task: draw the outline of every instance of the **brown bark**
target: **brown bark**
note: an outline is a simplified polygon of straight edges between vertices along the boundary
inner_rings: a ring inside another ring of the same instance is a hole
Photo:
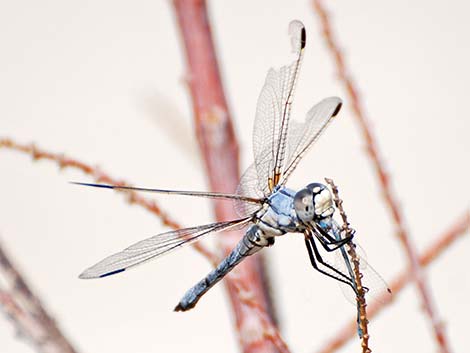
[[[191,95],[196,133],[201,153],[203,157],[211,191],[224,192],[234,192],[240,179],[238,147],[220,76],[205,2],[200,0],[175,0],[173,3],[185,51],[187,66],[186,76]],[[227,285],[229,295],[243,352],[274,352],[279,351],[265,335],[265,325],[261,322],[257,310],[240,300],[240,291],[231,285]],[[265,290],[266,277],[258,254],[241,263],[235,270],[237,279],[244,288],[250,291],[262,310],[267,312],[270,307],[268,294]],[[226,202],[214,201],[214,212],[218,221],[238,218],[232,206]],[[219,237],[219,247],[225,255],[229,253],[242,236],[239,232],[230,232]],[[269,322],[273,326],[274,320],[272,313],[268,313]]]

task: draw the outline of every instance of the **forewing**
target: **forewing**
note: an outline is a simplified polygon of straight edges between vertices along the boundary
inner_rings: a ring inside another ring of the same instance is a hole
[[[281,173],[284,160],[284,156],[287,145],[287,136],[289,124],[291,105],[305,45],[305,29],[299,21],[293,21],[290,26],[290,31],[293,48],[297,55],[295,60],[290,65],[281,67],[279,70],[269,69],[265,82],[258,99],[253,134],[253,145],[255,164],[259,181],[263,186],[260,190],[266,196],[270,191],[268,184],[269,179],[273,180],[275,173]]]
[[[306,116],[306,121],[302,124],[291,124],[293,125],[288,137],[289,148],[289,152],[286,165],[281,182],[284,186],[289,176],[295,169],[302,158],[318,139],[322,133],[326,128],[333,117],[338,113],[342,103],[341,99],[337,97],[330,97],[323,100],[310,109]]]
[[[148,188],[128,186],[121,185],[99,184],[93,183],[73,182],[69,182],[72,184],[91,187],[108,189],[126,192],[145,192],[170,195],[189,196],[206,198],[219,199],[234,200],[243,201],[251,203],[256,203],[260,204],[261,200],[250,197],[244,197],[240,195],[223,193],[217,192],[193,191],[172,190],[166,189],[162,189]]]
[[[108,257],[91,267],[85,270],[79,277],[83,279],[98,278],[109,276],[118,273],[122,272],[130,268],[165,254],[184,245],[189,244],[198,240],[205,235],[215,232],[219,232],[240,227],[245,226],[250,222],[251,218],[244,218],[236,220],[224,222],[218,222],[200,226],[181,229],[162,233],[136,243],[122,251]]]

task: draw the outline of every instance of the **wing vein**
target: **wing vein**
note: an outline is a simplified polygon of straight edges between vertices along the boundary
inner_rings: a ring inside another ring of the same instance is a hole
[[[198,240],[209,233],[225,231],[231,229],[235,229],[239,227],[245,226],[252,220],[252,216],[224,222],[217,222],[195,227],[186,228],[162,233],[136,243],[128,247],[122,251],[107,257],[93,266],[85,270],[79,277],[84,279],[105,277],[128,269],[165,254],[184,245],[189,244]]]

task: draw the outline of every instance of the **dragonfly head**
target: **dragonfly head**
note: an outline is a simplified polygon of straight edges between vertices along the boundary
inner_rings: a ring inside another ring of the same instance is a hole
[[[332,195],[329,190],[325,185],[318,183],[311,183],[296,193],[294,197],[294,207],[298,217],[302,222],[307,223],[316,220],[324,219],[333,215],[334,211]]]

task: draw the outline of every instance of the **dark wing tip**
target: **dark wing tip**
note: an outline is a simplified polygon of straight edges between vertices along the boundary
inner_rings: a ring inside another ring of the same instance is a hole
[[[301,31],[301,35],[300,39],[301,43],[301,49],[304,49],[306,45],[306,32],[305,27],[302,27]]]
[[[104,274],[99,276],[99,278],[102,278],[110,276],[125,271],[125,268],[123,268],[121,269],[115,270]]]
[[[300,21],[298,20],[294,20],[289,23],[289,34],[291,37],[291,42],[293,51],[297,53],[297,52],[298,51],[299,56],[304,49],[306,45],[306,32],[304,24]]]
[[[124,268],[116,270],[100,275],[98,275],[89,269],[82,272],[79,276],[80,279],[87,279],[102,278],[116,274],[122,272],[126,270],[127,269]]]
[[[69,181],[70,184],[93,187],[104,188],[112,189],[115,187],[111,185],[99,184],[89,183],[79,182]]]
[[[342,105],[342,101],[341,103],[340,101],[332,115],[332,117],[334,117],[338,114],[341,109]]]

